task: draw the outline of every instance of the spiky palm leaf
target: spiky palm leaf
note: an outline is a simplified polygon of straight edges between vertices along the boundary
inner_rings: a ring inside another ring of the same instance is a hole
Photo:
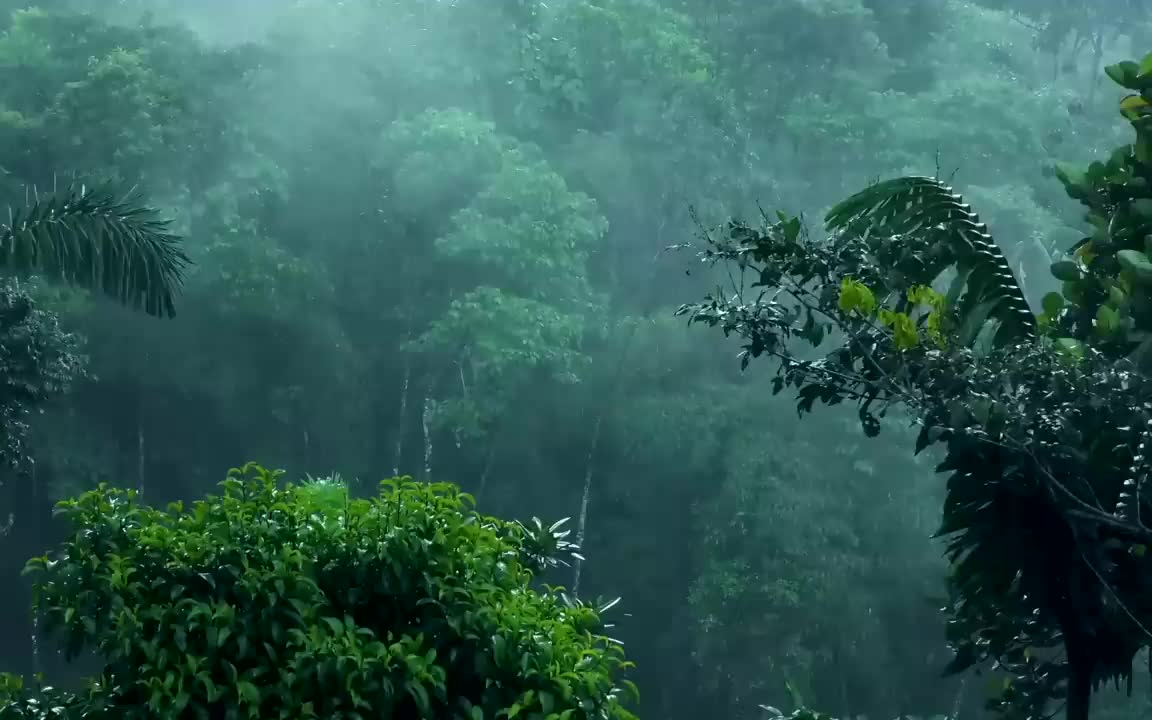
[[[179,239],[168,232],[169,223],[156,217],[155,212],[131,197],[119,198],[107,190],[81,187],[46,196],[37,196],[30,205],[15,212],[7,225],[0,225],[0,271],[23,274],[37,274],[61,280],[69,284],[106,294],[124,305],[143,310],[153,316],[174,316],[174,299],[182,284],[183,272],[189,261],[179,246]]]
[[[887,236],[917,237],[929,250],[919,267],[925,276],[904,278],[908,284],[929,284],[950,267],[958,272],[948,297],[954,303],[960,318],[962,342],[971,343],[988,320],[998,321],[1000,326],[994,338],[996,345],[1036,335],[1036,319],[1004,255],[979,218],[952,188],[931,177],[909,176],[877,183],[839,203],[826,216],[826,227],[831,231]]]

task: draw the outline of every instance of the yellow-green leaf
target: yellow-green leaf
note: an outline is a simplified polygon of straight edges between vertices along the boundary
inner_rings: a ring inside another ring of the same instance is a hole
[[[1118,312],[1112,307],[1108,305],[1101,305],[1098,310],[1096,316],[1096,328],[1101,334],[1106,336],[1114,333],[1120,328],[1120,318]]]
[[[871,290],[863,284],[851,278],[846,277],[842,280],[839,301],[839,309],[846,314],[856,311],[866,316],[870,316],[875,312],[877,303]]]

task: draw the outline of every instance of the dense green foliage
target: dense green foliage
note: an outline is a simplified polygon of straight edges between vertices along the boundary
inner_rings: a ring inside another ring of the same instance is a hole
[[[1140,406],[1121,407],[1099,382],[1138,383],[1109,364],[1143,343],[1140,293],[1118,294],[1119,254],[1106,248],[1064,256],[1082,234],[1078,207],[1051,176],[1063,176],[1088,195],[1095,221],[1134,228],[1114,249],[1144,253],[1140,202],[1121,202],[1140,166],[1130,155],[1107,162],[1132,129],[1114,121],[1114,92],[1103,67],[1152,47],[1152,8],[1143,2],[1000,0],[500,0],[298,0],[0,0],[0,201],[20,209],[60,182],[144,188],[190,260],[176,318],[160,323],[95,299],[109,285],[22,281],[39,325],[47,375],[31,377],[24,453],[36,460],[0,477],[0,571],[14,580],[24,562],[69,536],[51,507],[105,483],[132,488],[152,505],[201,498],[239,457],[302,475],[335,469],[350,477],[387,473],[455,481],[499,517],[568,517],[584,558],[545,569],[539,579],[624,599],[618,629],[643,692],[637,713],[657,718],[761,718],[763,704],[791,708],[794,696],[837,716],[978,714],[989,692],[984,682],[939,677],[952,656],[940,607],[948,565],[931,536],[948,489],[931,469],[949,451],[944,433],[913,459],[914,435],[876,398],[864,437],[849,402],[797,422],[793,403],[772,395],[774,376],[754,362],[741,374],[726,357],[737,348],[688,331],[671,315],[678,304],[729,278],[726,269],[682,271],[687,256],[663,252],[725,217],[749,216],[761,204],[816,215],[880,177],[898,178],[843,206],[811,277],[827,287],[826,307],[864,325],[869,290],[880,326],[906,343],[890,373],[922,355],[934,361],[930,397],[986,392],[1012,408],[1013,433],[1055,433],[1063,414],[1101,424],[1095,455],[1051,454],[1061,484],[1089,473],[1108,489],[1125,473],[1093,464],[1141,427]],[[64,664],[28,617],[29,593],[14,581],[0,616],[0,670],[45,674],[70,692],[92,668]],[[850,251],[867,247],[866,226],[878,241],[900,233],[886,258],[912,274],[960,270],[959,296],[915,290],[912,315],[905,290],[931,282],[865,272]],[[1035,354],[972,365],[993,339],[1009,350],[1019,335],[956,340],[965,316],[972,332],[988,317],[1014,318],[1037,337]],[[1106,694],[1094,705],[1100,714],[1147,712],[1147,680],[1138,674],[1131,704]],[[835,345],[841,332],[782,313],[780,324]],[[1030,544],[1011,534],[985,536],[1018,569]],[[1082,365],[1046,352],[1060,338],[1082,338]],[[1036,368],[1018,398],[996,385],[1020,366]],[[1056,260],[1077,264],[1070,292],[1047,271]],[[1098,430],[1084,423],[1056,447],[1082,449]],[[1120,661],[1139,634],[1120,621]],[[1113,514],[1114,496],[1081,497]],[[975,452],[966,462],[993,467],[998,458]],[[953,624],[953,644],[980,631]],[[1038,390],[1050,370],[1057,382],[1051,397]],[[799,361],[821,359],[825,346],[801,351]],[[1006,673],[990,669],[995,700]]]
[[[140,308],[153,315],[174,315],[174,301],[187,260],[174,237],[167,232],[167,223],[153,217],[153,210],[129,199],[118,199],[107,192],[81,188],[57,195],[36,198],[28,207],[18,209],[8,223],[0,227],[1,264],[10,276],[36,274],[81,288],[100,291],[125,305]],[[27,415],[66,390],[85,373],[85,360],[76,354],[77,339],[60,328],[56,316],[36,307],[33,297],[10,281],[4,281],[0,303],[0,357],[3,361],[0,377],[0,458],[15,466],[27,459],[24,445],[28,431]]]
[[[1152,586],[1147,548],[1152,532],[1143,519],[1152,507],[1144,489],[1152,400],[1143,349],[1147,283],[1141,274],[1149,220],[1140,212],[1149,182],[1148,99],[1136,94],[1123,98],[1119,107],[1135,129],[1135,141],[1116,150],[1107,166],[1095,162],[1083,176],[1060,172],[1069,194],[1087,205],[1096,234],[1073,247],[1074,257],[1051,267],[1066,289],[1046,296],[1038,323],[998,245],[960,197],[934,179],[906,178],[876,184],[834,207],[827,215],[828,238],[805,239],[800,221],[784,217],[760,230],[730,222],[725,238],[710,237],[705,260],[731,263],[752,274],[755,298],[715,293],[703,303],[681,309],[695,320],[745,338],[743,362],[764,355],[780,359],[775,388],[796,387],[801,413],[820,403],[854,402],[867,435],[878,435],[881,416],[895,406],[921,426],[915,451],[943,442],[947,452],[937,471],[949,473],[941,528],[950,561],[949,639],[958,654],[948,668],[954,673],[991,660],[1010,674],[988,703],[1012,718],[1046,718],[1053,700],[1065,697],[1069,720],[1087,720],[1092,692],[1105,682],[1126,680],[1131,692],[1134,657],[1152,643]],[[1129,90],[1152,88],[1151,53],[1141,63],[1123,62],[1106,69],[1111,78]],[[815,362],[795,354],[793,337],[818,346],[831,334],[836,346]],[[927,287],[942,280],[951,284],[946,296]]]
[[[28,416],[46,401],[68,390],[84,371],[84,359],[76,354],[77,338],[62,330],[56,317],[37,308],[28,293],[15,285],[9,285],[0,290],[0,355],[3,359],[0,398],[0,417],[2,421],[0,455],[8,464],[17,465],[27,458],[25,443],[29,429]]]
[[[70,657],[95,648],[106,662],[93,686],[64,702],[67,717],[434,718],[624,718],[613,676],[627,666],[617,643],[597,633],[601,623],[594,609],[569,603],[560,593],[533,591],[529,581],[546,563],[525,527],[472,512],[469,497],[453,487],[398,479],[385,482],[373,500],[351,499],[340,485],[325,481],[278,488],[278,474],[251,465],[231,472],[220,496],[161,511],[139,505],[133,492],[101,487],[59,507],[75,533],[57,550],[28,564],[37,579],[36,607],[48,632],[59,634]],[[9,707],[4,718],[30,711]]]

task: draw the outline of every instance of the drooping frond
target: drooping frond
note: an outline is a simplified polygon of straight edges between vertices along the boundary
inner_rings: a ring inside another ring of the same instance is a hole
[[[1036,319],[1004,255],[979,218],[952,188],[931,177],[911,176],[880,182],[852,196],[835,206],[826,217],[826,226],[830,231],[855,233],[879,236],[917,238],[926,248],[923,268],[927,277],[906,279],[912,282],[930,283],[944,270],[954,268],[958,274],[949,299],[956,303],[965,343],[971,343],[988,320],[998,321],[1000,325],[993,341],[998,344],[1035,336]]]
[[[120,198],[107,191],[80,187],[56,194],[36,197],[31,204],[13,213],[9,224],[0,225],[0,271],[24,274],[37,274],[61,280],[69,284],[106,294],[121,303],[156,316],[175,315],[174,299],[182,284],[184,270],[189,261],[180,247],[178,238],[170,233],[168,221],[157,218],[155,212],[130,197]]]

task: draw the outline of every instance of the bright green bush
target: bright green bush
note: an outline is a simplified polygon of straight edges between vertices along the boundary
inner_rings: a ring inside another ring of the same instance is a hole
[[[75,531],[59,550],[28,563],[37,580],[36,605],[46,629],[61,635],[70,656],[92,647],[105,659],[104,671],[87,693],[54,701],[68,717],[163,718],[628,718],[615,675],[628,666],[618,645],[602,635],[596,610],[568,602],[559,592],[532,590],[533,572],[543,566],[538,540],[524,526],[476,514],[469,497],[450,485],[388,480],[373,500],[353,499],[324,481],[280,488],[279,474],[253,465],[230,472],[220,497],[211,496],[186,511],[177,503],[162,511],[138,504],[132,492],[103,487],[58,506]],[[48,717],[43,694],[23,691],[8,677],[0,717]]]

